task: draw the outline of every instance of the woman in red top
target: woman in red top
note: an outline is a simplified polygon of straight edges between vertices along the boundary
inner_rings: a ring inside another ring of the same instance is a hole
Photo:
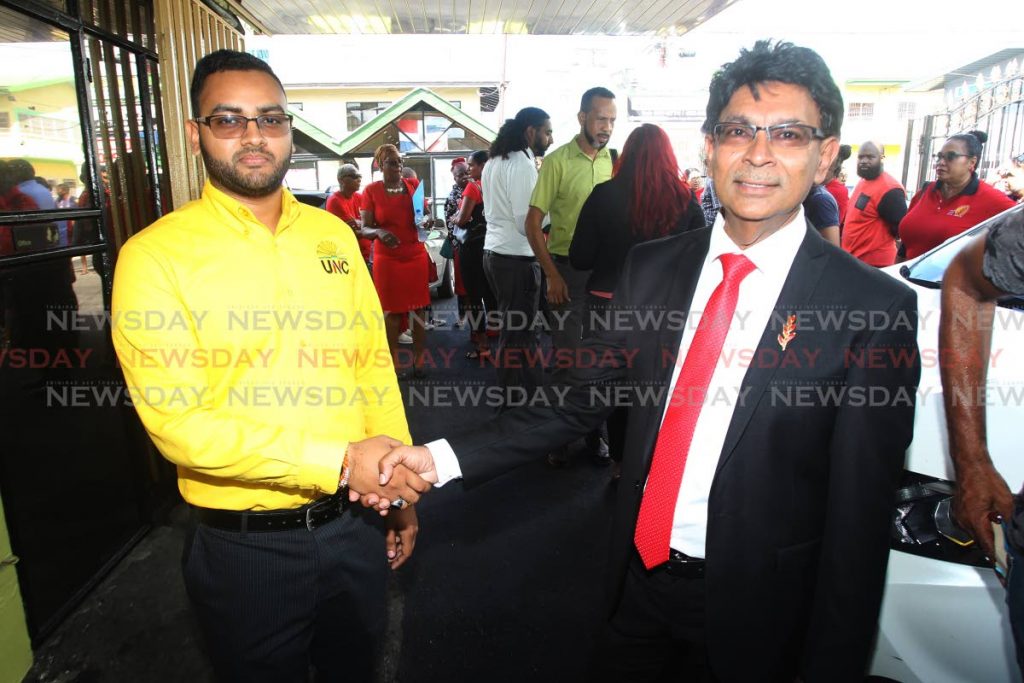
[[[980,130],[949,137],[935,158],[936,181],[925,185],[913,198],[907,213],[899,225],[899,233],[902,244],[901,254],[907,259],[912,259],[930,250],[948,239],[1013,206],[1013,202],[1006,195],[979,179],[975,170],[981,156],[982,146],[988,136]]]
[[[476,358],[490,354],[487,335],[486,316],[497,309],[496,301],[488,282],[483,263],[486,228],[481,182],[482,172],[489,156],[486,150],[474,152],[469,158],[468,165],[470,179],[463,189],[459,211],[453,220],[454,224],[465,231],[460,249],[462,274],[467,293],[466,309],[471,315],[472,327],[471,338],[476,348],[467,354],[467,358]]]
[[[417,314],[411,317],[414,354],[414,376],[423,377],[422,360],[425,337],[424,321],[425,309],[430,303],[428,272],[425,262],[429,257],[419,238],[411,199],[420,181],[402,178],[403,161],[397,147],[385,143],[376,150],[374,158],[383,175],[383,180],[371,183],[364,190],[361,210],[364,236],[375,239],[373,259],[373,280],[384,312],[388,343],[397,368],[398,337],[408,313],[413,310]]]

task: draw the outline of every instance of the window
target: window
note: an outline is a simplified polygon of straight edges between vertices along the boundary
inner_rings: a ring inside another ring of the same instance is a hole
[[[848,118],[866,120],[872,119],[874,115],[874,103],[865,103],[851,102],[848,106]]]
[[[910,120],[915,118],[916,114],[916,103],[912,102],[900,102],[898,105],[898,120]]]
[[[449,100],[449,104],[458,109],[461,109],[462,105],[460,100]]]
[[[499,100],[499,89],[496,87],[482,87],[478,89],[480,101],[480,111],[484,113],[490,113],[496,111]]]
[[[303,111],[304,107],[304,102],[288,102],[288,108],[294,110]]]
[[[349,131],[354,130],[365,123],[371,120],[381,113],[391,105],[391,102],[346,102],[347,126]]]
[[[8,112],[0,112],[0,130],[6,130],[10,128],[11,124],[10,113]]]

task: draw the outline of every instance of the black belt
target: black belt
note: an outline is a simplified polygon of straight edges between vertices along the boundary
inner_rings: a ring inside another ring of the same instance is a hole
[[[535,256],[512,255],[499,253],[491,250],[484,250],[486,254],[496,257],[509,259],[518,261],[535,262],[536,260]]]
[[[333,520],[342,514],[350,505],[346,491],[319,499],[296,509],[260,511],[231,511],[193,506],[201,523],[214,528],[236,532],[263,532],[291,530],[305,528],[310,531]]]
[[[559,263],[565,264],[569,264],[570,260],[568,256],[566,256],[555,254],[550,254],[550,256],[554,262]]]
[[[694,558],[674,549],[670,549],[669,560],[665,563],[654,568],[652,571],[662,571],[671,576],[690,579],[703,578],[705,573],[706,561],[702,558]]]

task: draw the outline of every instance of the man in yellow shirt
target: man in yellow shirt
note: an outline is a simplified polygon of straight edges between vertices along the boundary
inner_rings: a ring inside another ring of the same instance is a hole
[[[183,574],[217,674],[230,681],[306,681],[312,664],[321,680],[370,680],[384,623],[387,564],[397,569],[411,554],[418,526],[411,506],[389,516],[385,539],[380,517],[348,507],[347,484],[360,491],[378,489],[376,461],[393,445],[411,440],[384,333],[380,304],[351,229],[328,213],[302,205],[281,186],[292,150],[291,118],[281,83],[265,63],[245,53],[221,50],[200,59],[193,77],[190,96],[195,117],[186,124],[193,152],[202,154],[209,179],[200,198],[169,214],[127,241],[119,253],[112,303],[114,345],[139,416],[160,452],[177,466],[181,494],[190,505],[194,524],[186,542]],[[411,474],[390,493],[411,503],[430,486]]]

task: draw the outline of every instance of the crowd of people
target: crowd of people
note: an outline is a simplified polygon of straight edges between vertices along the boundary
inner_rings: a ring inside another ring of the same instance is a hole
[[[421,372],[431,273],[423,239],[430,222],[417,179],[405,176],[400,150],[383,144],[373,158],[383,177],[362,190],[357,167],[344,164],[329,209],[347,223],[298,202],[282,186],[292,142],[285,89],[267,64],[249,54],[222,49],[200,59],[193,74],[187,135],[209,174],[202,196],[129,239],[120,250],[112,297],[113,342],[129,385],[195,393],[194,400],[139,400],[134,406],[160,452],[178,467],[180,490],[192,513],[182,572],[215,669],[223,680],[307,681],[312,666],[321,680],[369,680],[384,628],[386,569],[400,567],[414,551],[419,522],[413,505],[431,489],[458,479],[472,487],[533,459],[563,464],[568,443],[582,438],[598,458],[607,452],[621,464],[609,542],[607,622],[587,680],[843,681],[862,681],[878,619],[887,562],[892,505],[913,431],[914,402],[821,405],[782,400],[769,387],[842,387],[915,396],[922,366],[885,352],[916,347],[916,294],[878,269],[898,259],[900,236],[908,258],[1005,204],[976,178],[983,135],[953,136],[936,157],[937,179],[907,209],[903,188],[883,171],[884,145],[864,142],[857,151],[859,183],[846,203],[834,182],[841,174],[843,99],[825,63],[812,49],[761,40],[713,75],[703,132],[707,173],[682,172],[665,131],[647,124],[630,133],[620,153],[609,146],[618,114],[614,92],[597,86],[582,94],[576,135],[554,151],[550,116],[538,107],[525,107],[502,125],[491,147],[453,162],[454,187],[444,207],[475,356],[494,355],[501,387],[555,387],[559,401],[531,402],[423,446],[413,446],[395,373],[399,337],[411,325],[414,376]],[[384,326],[266,330],[206,324],[194,312],[296,309],[340,310],[364,321],[383,311]],[[224,368],[170,365],[159,349],[264,351],[273,346],[262,364]],[[282,404],[238,401],[256,388],[283,385],[305,389],[337,388],[363,400]],[[984,253],[982,298],[1021,289],[1021,263],[996,249]],[[794,310],[888,311],[895,322],[864,329],[851,320],[821,330],[797,324]],[[620,313],[688,312],[696,325],[597,325],[602,310]],[[537,320],[546,315],[556,358],[590,352],[602,362],[557,364],[548,379],[539,363]],[[661,390],[657,402],[595,402],[602,387]],[[173,329],[132,326],[130,312],[177,314],[186,323]],[[345,364],[303,362],[320,348],[358,352]],[[1020,222],[996,235],[1020,253]],[[850,363],[847,351],[880,351],[872,364]],[[761,360],[748,366],[720,360],[749,350]],[[682,652],[694,670],[670,673],[665,667]],[[941,214],[940,225],[915,219],[916,212]],[[492,350],[487,320],[498,328]],[[370,269],[350,266],[369,255]]]

